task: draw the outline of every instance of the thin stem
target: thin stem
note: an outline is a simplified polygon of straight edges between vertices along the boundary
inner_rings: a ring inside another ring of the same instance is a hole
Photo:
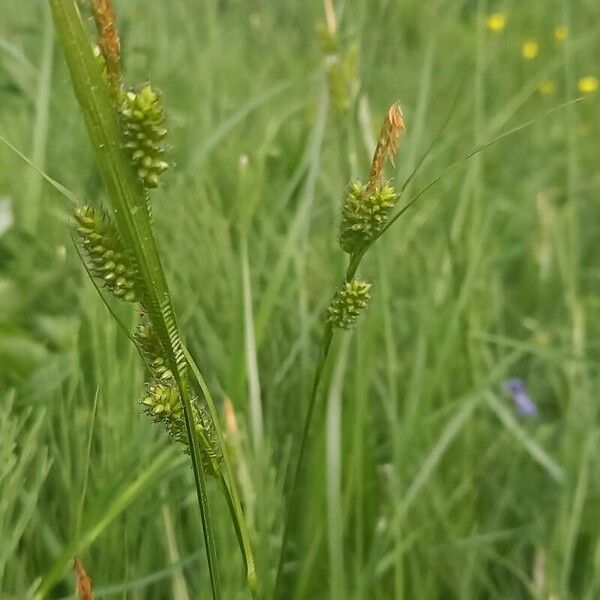
[[[326,324],[321,344],[321,349],[314,376],[310,400],[304,424],[299,452],[294,472],[284,525],[284,529],[277,570],[274,597],[284,597],[281,588],[283,581],[283,569],[286,557],[291,525],[297,509],[299,496],[298,488],[304,465],[311,425],[319,387],[330,349],[333,337],[333,330],[331,324]]]
[[[223,454],[223,464],[220,479],[232,516],[237,537],[243,557],[246,570],[246,578],[250,589],[254,596],[257,589],[257,579],[254,555],[246,521],[242,508],[237,484],[226,449],[223,435],[215,403],[206,382],[188,349],[184,345],[184,352],[191,370],[195,377],[205,399],[214,422],[219,444]]]
[[[314,376],[311,395],[303,429],[299,452],[294,472],[288,505],[284,522],[284,528],[276,578],[274,597],[282,597],[283,569],[285,562],[291,527],[298,506],[300,481],[304,466],[314,411],[320,384],[330,351],[334,332],[331,323],[326,323],[321,345],[321,349]],[[349,282],[353,279],[367,249],[366,246],[352,255],[345,276],[345,281]]]

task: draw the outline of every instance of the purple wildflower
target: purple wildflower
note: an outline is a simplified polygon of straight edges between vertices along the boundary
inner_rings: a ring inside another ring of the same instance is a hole
[[[522,380],[516,378],[507,380],[504,384],[504,390],[512,396],[518,413],[524,416],[531,417],[537,415],[538,409],[525,390],[525,386]]]

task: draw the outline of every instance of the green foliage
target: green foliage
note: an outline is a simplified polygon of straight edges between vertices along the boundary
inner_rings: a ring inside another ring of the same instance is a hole
[[[339,336],[325,372],[306,470],[301,535],[292,539],[295,556],[284,568],[297,576],[288,596],[298,599],[597,599],[600,595],[598,568],[600,293],[597,250],[600,117],[597,93],[568,110],[558,112],[472,158],[429,190],[368,253],[359,274],[374,285],[374,298],[354,334]],[[362,178],[389,100],[397,99],[405,110],[408,128],[393,168],[385,167],[398,192],[445,119],[463,75],[467,79],[453,119],[396,206],[403,204],[472,147],[573,97],[578,78],[595,71],[598,55],[597,0],[562,1],[562,9],[542,11],[533,3],[501,3],[488,8],[508,11],[504,32],[487,32],[475,3],[370,0],[338,3],[340,37],[360,46],[360,87],[355,108],[342,119],[332,119],[321,47],[314,42],[314,23],[324,19],[320,2],[117,2],[127,79],[134,83],[153,79],[168,106],[170,143],[178,166],[152,208],[156,231],[188,350],[204,371],[219,409],[226,397],[238,424],[226,437],[237,448],[234,464],[262,578],[261,597],[271,598],[272,569],[277,559],[295,434],[305,414],[323,312],[339,280],[343,255],[335,240],[344,185]],[[15,225],[0,234],[0,449],[6,468],[0,468],[0,598],[19,600],[33,597],[40,578],[47,598],[73,598],[72,556],[82,558],[98,598],[206,598],[210,589],[188,457],[139,411],[144,374],[139,354],[98,299],[65,232],[73,209],[46,183],[34,195],[29,184],[40,176],[0,143],[0,197],[9,200]],[[43,2],[3,1],[0,24],[0,133],[33,159],[35,164],[95,207],[105,196],[51,24],[48,47]],[[224,599],[248,599],[241,560],[218,482],[207,480]],[[260,451],[251,442],[246,331],[253,323],[264,428]],[[522,420],[501,387],[508,377],[521,377],[541,416]],[[538,58],[524,62],[520,42],[535,37],[541,45]],[[113,303],[129,330],[138,317],[128,304]],[[248,283],[244,284],[239,214],[248,248]],[[554,97],[535,91],[541,78],[557,82]],[[567,44],[555,45],[553,27],[568,24]],[[40,212],[36,231],[26,227],[28,208]]]
[[[389,220],[394,207],[397,203],[398,197],[393,187],[385,186],[373,190],[357,181],[350,184],[343,205],[339,236],[339,242],[342,249],[348,254],[352,254],[377,237]]]

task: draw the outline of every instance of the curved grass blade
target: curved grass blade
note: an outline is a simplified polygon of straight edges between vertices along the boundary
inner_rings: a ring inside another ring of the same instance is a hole
[[[224,451],[221,477],[221,481],[232,516],[236,533],[244,561],[247,582],[252,592],[256,592],[257,582],[255,561],[246,522],[241,505],[238,488],[227,452]],[[215,425],[219,444],[225,451],[225,446],[221,428],[219,424],[218,415],[214,401],[205,380],[188,350],[184,345],[184,351],[191,370],[205,398]]]

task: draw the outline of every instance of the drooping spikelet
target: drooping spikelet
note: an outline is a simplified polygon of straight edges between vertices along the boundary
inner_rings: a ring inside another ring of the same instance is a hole
[[[141,402],[148,414],[155,423],[161,423],[165,428],[172,439],[180,443],[188,450],[188,443],[181,397],[158,336],[150,324],[140,324],[136,329],[134,336],[144,356],[148,362],[150,376],[145,385],[145,395]],[[205,472],[213,475],[217,474],[222,455],[214,424],[207,405],[205,399],[198,399],[192,403],[192,413],[195,431],[200,442],[202,466]]]
[[[129,302],[134,302],[139,299],[134,268],[130,257],[126,252],[121,238],[115,226],[109,217],[102,209],[85,206],[81,206],[75,209],[75,225],[92,275],[101,281],[104,287],[112,292],[115,296]]]
[[[336,292],[327,310],[327,321],[334,327],[348,329],[352,327],[360,313],[365,309],[369,302],[371,297],[369,292],[371,285],[363,281],[356,279],[349,282],[344,282]]]
[[[386,224],[397,201],[398,197],[393,187],[387,186],[370,191],[368,187],[359,182],[354,182],[349,187],[342,209],[342,216],[339,235],[340,246],[347,254],[352,254],[364,244],[374,239],[382,230]]]
[[[165,147],[164,142],[167,132],[165,125],[165,116],[160,95],[147,83],[136,91],[122,92],[118,108],[125,142],[125,147],[128,151],[138,177],[143,186],[147,188],[157,188],[159,181],[159,176],[170,166],[164,159]]]

